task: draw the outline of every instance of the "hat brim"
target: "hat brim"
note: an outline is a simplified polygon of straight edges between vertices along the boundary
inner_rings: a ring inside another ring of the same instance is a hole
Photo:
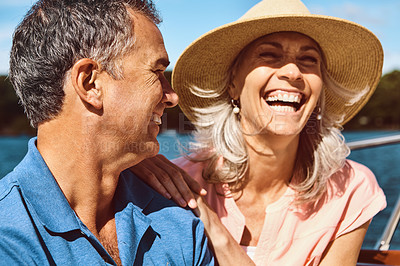
[[[373,93],[382,74],[383,58],[383,52],[381,44],[375,35],[367,29],[355,23],[343,19],[320,15],[282,15],[278,16],[266,16],[253,19],[236,21],[217,28],[203,35],[189,45],[178,59],[172,74],[172,85],[180,98],[180,108],[192,122],[196,122],[197,118],[193,108],[201,108],[213,105],[218,99],[200,97],[192,93],[190,87],[196,87],[205,90],[213,90],[224,85],[229,68],[241,50],[254,40],[265,35],[277,32],[288,31],[298,32],[306,35],[317,41],[323,52],[327,71],[337,83],[353,92],[360,92],[367,89],[366,93],[357,101],[353,104],[349,105],[329,90],[325,91],[326,102],[325,111],[338,116],[343,116],[343,124],[349,121],[366,103]]]

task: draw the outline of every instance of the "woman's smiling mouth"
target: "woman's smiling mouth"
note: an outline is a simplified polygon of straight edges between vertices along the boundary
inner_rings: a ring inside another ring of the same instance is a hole
[[[303,94],[298,92],[291,92],[280,90],[275,90],[268,93],[265,98],[266,103],[274,110],[280,112],[294,112],[298,111],[301,107],[303,105],[304,101],[303,99],[305,98]]]

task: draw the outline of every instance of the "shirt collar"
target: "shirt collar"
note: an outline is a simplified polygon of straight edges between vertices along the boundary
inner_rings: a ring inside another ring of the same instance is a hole
[[[17,174],[21,190],[29,206],[34,209],[34,212],[45,227],[49,230],[58,233],[68,232],[73,230],[80,229],[78,219],[57,183],[36,146],[36,137],[31,139],[28,144],[28,151],[26,155],[19,165],[14,170]]]
[[[154,191],[153,191],[129,170],[126,170],[121,173],[115,195],[116,195],[115,201],[116,205],[116,212],[125,208],[128,203],[133,203],[142,213],[154,197]]]
[[[124,265],[133,265],[140,242],[143,237],[150,227],[152,221],[146,214],[146,209],[154,197],[154,192],[130,171],[127,170],[121,173],[115,195],[116,213],[115,218],[117,229],[119,254]],[[151,240],[147,239],[147,243]]]
[[[25,157],[14,170],[17,174],[21,190],[28,204],[34,209],[35,213],[43,225],[49,230],[58,233],[62,233],[80,229],[80,223],[78,218],[68,202],[53,176],[36,146],[36,136],[28,142],[28,151]],[[142,226],[139,228],[146,228],[152,221],[142,213],[154,197],[154,192],[131,172],[127,170],[123,172],[122,171],[115,195],[116,211],[124,211],[130,201],[135,207],[135,216],[141,216]],[[142,232],[135,232],[141,235],[145,230]]]

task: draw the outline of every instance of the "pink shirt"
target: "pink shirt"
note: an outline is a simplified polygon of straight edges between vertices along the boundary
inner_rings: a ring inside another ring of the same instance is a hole
[[[328,182],[328,189],[324,196],[313,209],[301,209],[292,205],[295,193],[293,189],[288,188],[285,194],[277,201],[267,206],[264,224],[254,256],[254,260],[257,265],[317,265],[329,242],[359,227],[369,220],[381,210],[386,207],[386,199],[373,174],[367,167],[352,161],[348,160],[342,170],[332,176]],[[202,177],[203,163],[195,163],[183,158],[178,158],[173,162],[186,171],[201,184],[208,192],[206,199],[216,212],[223,223],[238,243],[240,243],[245,225],[245,219],[232,197],[229,197],[229,189],[227,184],[207,184]]]

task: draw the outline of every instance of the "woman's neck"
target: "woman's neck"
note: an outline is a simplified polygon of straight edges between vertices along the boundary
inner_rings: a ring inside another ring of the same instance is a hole
[[[246,182],[245,189],[248,191],[254,191],[254,193],[272,193],[280,191],[288,186],[292,177],[294,168],[299,140],[299,136],[271,136],[260,135],[256,136],[249,136],[245,137],[247,145],[247,149],[249,158],[249,166],[248,171],[246,174]]]

